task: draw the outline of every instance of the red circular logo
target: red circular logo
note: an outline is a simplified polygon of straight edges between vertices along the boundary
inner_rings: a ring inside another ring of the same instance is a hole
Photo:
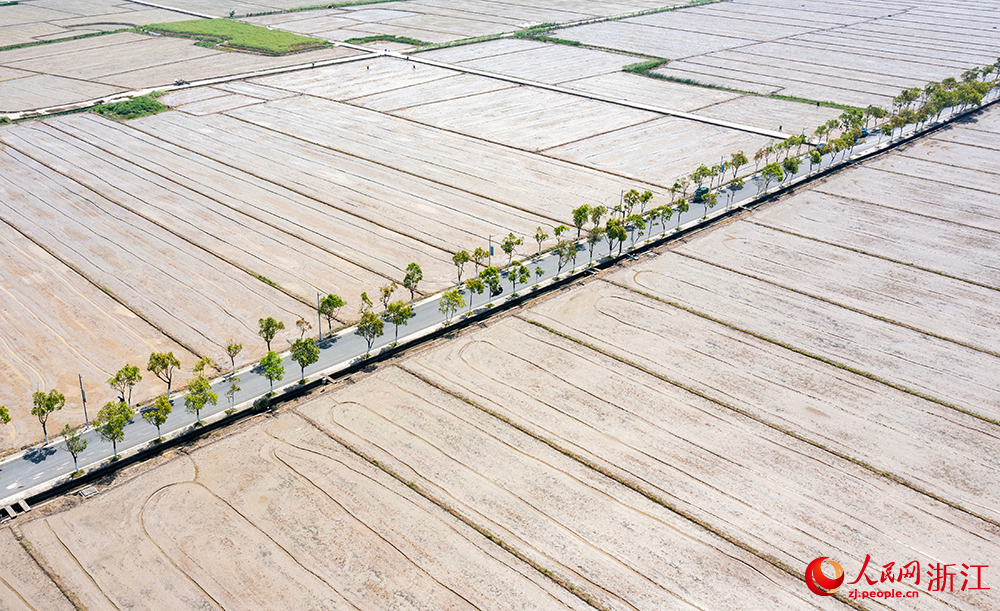
[[[813,593],[822,596],[829,596],[835,594],[844,580],[844,573],[840,564],[825,557],[819,557],[810,562],[805,572],[805,580],[806,584]],[[835,572],[835,577],[831,578],[826,576],[822,570],[823,561],[827,561],[833,568]]]

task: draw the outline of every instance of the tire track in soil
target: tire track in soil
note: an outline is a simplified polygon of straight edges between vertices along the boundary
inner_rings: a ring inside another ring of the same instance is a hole
[[[279,442],[301,451],[317,455],[325,460],[333,461],[360,477],[363,477],[374,484],[391,493],[415,507],[424,511],[424,509],[409,499],[407,499],[396,491],[375,479],[338,459],[328,455],[318,450],[302,446],[297,445],[289,441],[275,437],[269,432],[265,430],[266,434]],[[292,412],[297,417],[301,419],[318,433],[330,439],[332,442],[340,444],[340,442],[326,431],[318,428],[312,421],[308,420],[297,412]],[[441,519],[441,523],[458,536],[467,541],[478,549],[481,549],[478,544],[474,543],[469,537],[462,533],[452,525]],[[503,562],[504,565],[519,574],[530,580],[532,579],[517,563],[511,564]],[[340,503],[332,499],[328,493],[310,480],[306,476],[302,475],[309,483],[318,488],[324,496],[330,497],[332,501],[340,507]],[[490,558],[495,558],[499,560],[499,558],[490,554]],[[353,517],[355,516],[344,509],[344,511]],[[406,482],[409,489],[415,489]],[[400,481],[399,477],[394,477],[395,481]],[[440,505],[436,503],[433,504],[440,509]],[[374,534],[384,539],[383,535]],[[370,530],[372,530],[370,526],[364,525]],[[357,455],[353,450],[351,455]],[[363,524],[359,518],[354,518]],[[425,495],[420,495],[427,500]],[[405,464],[405,461],[398,461]],[[386,469],[379,469],[384,472]],[[427,573],[422,568],[421,571]],[[443,586],[450,590],[447,586]],[[470,601],[470,605],[474,606]],[[290,469],[295,470],[289,466]],[[390,543],[394,548],[396,547]],[[554,595],[552,598],[555,599]]]
[[[359,607],[349,600],[335,587],[313,571],[304,565],[290,552],[276,541],[266,532],[259,527],[231,504],[202,483],[196,481],[174,483],[164,487],[149,497],[147,504],[154,495],[172,487],[193,485],[199,487],[228,508],[245,523],[263,536],[286,555],[294,564],[326,585],[334,592],[341,596],[344,601],[353,608],[362,611]],[[222,609],[220,604],[206,592],[206,596]],[[159,545],[150,537],[151,541],[162,551]],[[199,590],[204,591],[201,587],[197,586]],[[193,463],[194,458],[189,455]],[[143,528],[145,533],[145,524]],[[194,580],[188,576],[189,579]]]
[[[439,580],[417,563],[391,541],[359,518],[314,481],[291,465],[288,461],[278,456],[277,449],[273,447],[270,451],[270,455],[298,477],[304,481],[365,529],[395,551],[409,562],[414,568],[444,589],[450,592],[474,609],[478,609],[478,607],[455,590]],[[277,442],[299,450],[311,453],[329,460],[334,460],[320,452],[305,448],[274,436],[264,427],[264,433]],[[347,468],[397,496],[402,500],[409,501],[397,493],[371,478],[349,467],[340,461],[334,461]]]
[[[188,484],[192,482],[177,482],[163,486],[154,491],[147,497],[139,511],[138,515],[140,528],[148,541],[152,544],[175,570],[178,574],[182,575],[218,609],[222,610],[226,608],[213,597],[192,577],[188,573],[181,569],[173,559],[160,545],[148,531],[145,524],[145,511],[156,496],[170,488],[182,484]]]
[[[662,497],[563,446],[550,438],[532,431],[527,427],[451,389],[445,387],[425,377],[421,374],[400,366],[401,368],[430,386],[459,400],[536,440],[604,477],[637,493],[705,531],[762,560],[798,580],[804,579],[803,574],[797,572],[788,565],[767,553],[758,550],[671,503]],[[753,571],[763,575],[757,568],[715,546],[711,546],[716,550]],[[868,611],[865,607],[840,594],[836,594],[834,598],[860,611]],[[555,331],[529,320],[524,321],[554,333]],[[572,339],[556,332],[555,334]]]
[[[921,487],[894,473],[879,468],[769,420],[701,391],[695,389],[619,355],[586,341],[555,329],[535,320],[525,319],[525,321],[556,335],[567,339],[601,354],[654,376],[668,383],[756,421],[772,429],[795,438],[839,458],[856,464],[877,475],[905,486],[932,499],[994,526],[1000,527],[1000,522],[980,514],[957,503]],[[663,301],[654,296],[605,280],[605,281],[650,299]],[[834,363],[803,353],[803,355],[837,367]],[[614,319],[624,325],[636,328],[633,323],[619,319]],[[725,322],[707,318],[713,322],[728,326]],[[682,306],[664,302],[670,305],[686,311]],[[756,337],[753,333],[736,329],[735,330]],[[786,345],[776,344],[780,347],[794,350]],[[758,338],[771,343],[775,341],[764,338]],[[852,373],[856,372],[846,369]]]
[[[474,530],[512,556],[532,568],[598,611],[611,611],[610,609],[592,598],[585,592],[569,581],[527,557],[526,555],[496,536],[490,531],[450,505],[432,494],[423,487],[418,486],[411,488],[427,500]],[[310,417],[295,410],[297,415],[323,435],[328,437],[359,458],[381,470],[404,485],[410,487],[407,480],[396,472],[342,438],[325,429]]]

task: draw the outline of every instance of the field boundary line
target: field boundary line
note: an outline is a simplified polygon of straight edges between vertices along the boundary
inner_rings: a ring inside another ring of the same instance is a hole
[[[979,514],[955,502],[940,496],[888,471],[884,471],[862,460],[849,455],[768,420],[749,411],[724,401],[650,369],[627,358],[611,352],[591,343],[555,329],[539,321],[521,318],[526,322],[620,362],[630,366],[708,401],[740,414],[774,430],[829,453],[838,458],[855,464],[878,476],[882,477],[911,489],[951,508],[974,517],[994,526],[1000,527],[1000,521]]]
[[[944,400],[887,380],[877,375],[810,352],[769,336],[750,330],[695,309],[645,291],[607,278],[601,278],[607,283],[694,315],[798,354],[851,373],[885,385],[894,389],[940,405],[993,425],[1000,426],[1000,421],[953,404]]]
[[[956,344],[963,347],[1000,358],[1000,352],[972,345],[961,340],[951,338],[899,321],[855,307],[818,295],[758,276],[752,273],[735,269],[718,262],[711,261],[695,255],[677,250],[671,251],[681,256],[739,275],[816,300],[859,314],[940,340]]]
[[[320,433],[326,436],[366,462],[374,466],[420,495],[430,502],[472,529],[505,551],[552,581],[598,611],[612,611],[607,607],[595,600],[591,596],[563,578],[528,557],[523,553],[488,530],[423,487],[409,481],[397,472],[338,435],[322,427],[312,418],[293,408],[292,413],[301,418]]]
[[[504,415],[478,403],[455,390],[446,387],[408,368],[403,363],[397,366],[432,387],[457,399],[553,449],[557,452],[611,480],[639,494],[645,498],[738,548],[753,555],[798,580],[804,579],[804,574],[796,571],[789,565],[765,552],[759,550],[671,503],[659,495],[629,480],[559,444],[543,435],[534,432]],[[860,610],[866,608],[840,595],[835,595],[838,600]],[[547,331],[552,329],[537,324]],[[538,323],[521,318],[532,324]]]
[[[747,217],[746,221],[755,225],[824,244],[868,256],[949,278],[983,288],[1000,291],[1000,287],[994,286],[930,268],[917,264],[907,262],[854,247],[829,241],[799,233],[795,231],[762,223]]]

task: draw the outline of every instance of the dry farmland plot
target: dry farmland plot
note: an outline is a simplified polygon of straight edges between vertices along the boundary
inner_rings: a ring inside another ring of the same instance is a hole
[[[543,23],[562,23],[630,13],[670,5],[662,0],[625,0],[617,2],[598,2],[594,0],[572,0],[557,3],[513,2],[486,0],[408,0],[404,2],[251,17],[245,21],[303,34],[337,40],[376,35],[402,36],[433,43],[448,42],[465,38],[516,31],[528,26]],[[198,0],[174,0],[181,2]]]
[[[0,52],[0,66],[11,71],[0,90],[0,113],[28,110],[91,100],[126,90],[160,87],[171,84],[179,77],[189,81],[246,73],[251,71],[349,56],[360,52],[344,48],[331,48],[279,57],[271,57],[222,51],[195,46],[191,40],[168,37],[155,37],[129,33],[118,33],[103,36]]]
[[[959,74],[966,69],[992,63],[1000,53],[995,27],[1000,25],[996,12],[979,5],[923,1],[906,5],[856,2],[738,0],[692,8],[558,30],[557,36],[599,46],[662,56],[673,61],[657,70],[658,74],[761,93],[773,93],[863,106],[874,103],[884,105],[903,87],[921,86],[927,82]]]
[[[0,7],[0,46],[23,44],[46,40],[51,40],[105,31],[139,26],[151,23],[183,20],[191,17],[180,13],[152,8],[141,4],[116,0],[90,0],[83,2],[72,0],[23,0],[15,4]]]

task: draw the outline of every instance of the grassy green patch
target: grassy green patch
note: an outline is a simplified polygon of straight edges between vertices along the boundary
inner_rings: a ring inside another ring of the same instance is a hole
[[[630,64],[623,67],[622,71],[634,73],[646,76],[647,72],[655,69],[669,62],[669,60],[661,58]]]
[[[168,108],[156,100],[160,92],[156,92],[146,95],[115,103],[96,105],[91,110],[96,113],[115,120],[128,120],[158,113]]]
[[[630,72],[644,76],[681,84],[742,94],[801,103],[845,110],[851,109],[855,107],[830,101],[823,101],[778,94],[765,94],[718,85],[705,83],[691,79],[675,77],[654,72],[651,71],[661,64],[639,69],[640,64],[633,64],[622,69]],[[649,64],[654,62],[643,62]]]
[[[17,5],[19,1],[15,0],[10,0],[12,1],[6,1],[0,2],[0,7],[4,6],[8,6]]]
[[[560,24],[553,22],[549,22],[523,29],[514,33],[511,37],[518,38],[523,38],[527,39],[545,35],[552,29],[558,26]]]
[[[204,46],[218,46],[230,49],[278,55],[326,46],[330,44],[320,39],[267,28],[229,19],[201,19],[169,23],[152,24],[143,28],[148,31],[197,39]]]
[[[344,43],[356,44],[360,44],[372,42],[392,42],[416,46],[426,46],[432,44],[431,43],[408,37],[391,35],[374,35],[364,37],[352,38],[345,40]]]
[[[10,124],[12,122],[10,118],[6,116],[0,116],[0,125]]]
[[[22,43],[4,46],[0,46],[0,51],[5,51],[17,49],[44,45],[64,42],[125,32],[135,32],[136,30],[132,28],[122,28],[122,29],[94,32],[61,38],[42,40]]]

